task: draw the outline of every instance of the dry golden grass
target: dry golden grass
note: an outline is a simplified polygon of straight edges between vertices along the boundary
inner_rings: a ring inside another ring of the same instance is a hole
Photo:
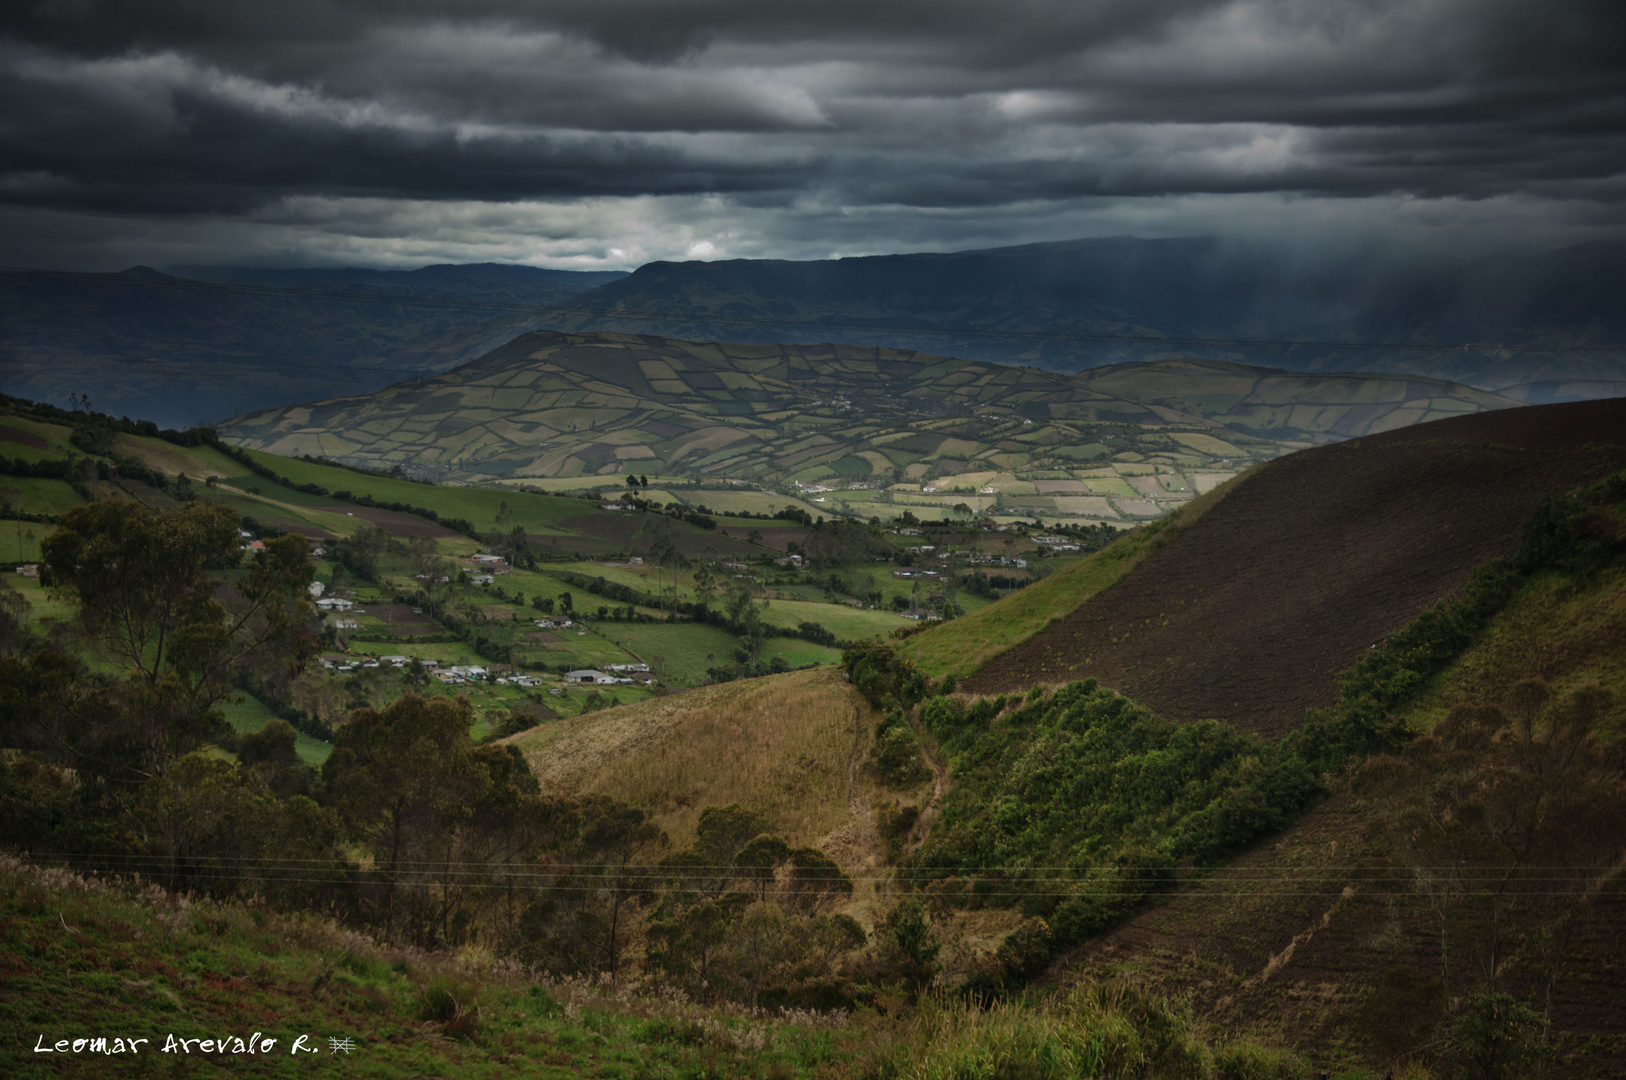
[[[773,829],[794,845],[824,846],[844,866],[863,859],[855,844],[866,847],[875,834],[869,811],[876,795],[860,771],[854,807],[849,802],[848,765],[854,749],[854,721],[861,721],[860,757],[868,751],[875,724],[867,705],[845,682],[840,670],[828,668],[727,684],[569,719],[514,737],[545,790],[562,794],[606,794],[644,808],[678,848],[691,843],[699,813],[707,806],[735,803],[766,816]]]

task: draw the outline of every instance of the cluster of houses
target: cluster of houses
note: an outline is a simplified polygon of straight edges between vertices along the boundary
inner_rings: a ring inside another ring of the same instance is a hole
[[[650,686],[656,685],[656,680],[646,663],[606,665],[608,672],[595,669],[580,669],[566,673],[563,678],[567,684],[594,685],[623,685],[636,684]]]
[[[469,560],[474,566],[476,572],[470,574],[468,583],[478,586],[491,586],[497,576],[512,573],[512,565],[501,555],[483,553],[470,556]]]
[[[514,672],[506,665],[453,665],[444,667],[436,660],[422,660],[421,665],[431,676],[444,685],[463,685],[478,681],[490,681],[497,685],[530,689],[544,687],[549,681],[540,676]],[[582,669],[566,673],[562,678],[566,684],[601,685],[657,685],[657,681],[646,663],[606,665],[608,672],[592,669]],[[400,669],[411,662],[407,656],[351,657],[345,654],[324,654],[316,658],[323,668],[340,673],[385,668]]]
[[[475,681],[482,681],[491,677],[491,672],[485,667],[477,665],[458,665],[440,669],[436,668],[431,675],[444,685],[461,685]],[[425,667],[430,667],[429,662],[425,662]]]
[[[322,667],[328,670],[343,672],[366,669],[377,669],[383,666],[401,667],[408,663],[408,658],[401,656],[352,658],[345,654],[323,654],[317,658]]]
[[[958,561],[966,562],[975,565],[997,565],[1023,568],[1027,567],[1027,560],[1023,558],[971,551],[954,552],[954,558]]]

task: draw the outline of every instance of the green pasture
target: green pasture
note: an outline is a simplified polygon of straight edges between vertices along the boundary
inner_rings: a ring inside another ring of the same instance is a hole
[[[27,615],[29,629],[34,633],[47,634],[58,624],[77,616],[78,606],[76,602],[51,592],[43,587],[38,578],[30,578],[8,571],[0,571],[5,574],[5,585],[16,589],[30,606]],[[16,522],[0,522],[0,537]]]
[[[575,562],[562,565],[561,570],[591,578],[601,577],[606,581],[627,586],[634,589],[653,593],[656,588],[657,575],[653,566],[640,566],[610,565],[594,562]],[[680,587],[692,584],[692,575],[681,570],[678,575]],[[658,576],[669,584],[673,576],[669,571],[662,570]],[[578,607],[583,602],[578,598]]]
[[[507,503],[511,518],[510,527],[518,526],[533,534],[560,533],[559,521],[591,511],[593,504],[584,500],[512,490],[423,484],[386,477],[375,477],[334,466],[303,461],[250,450],[255,459],[295,484],[314,483],[332,492],[345,491],[369,495],[380,501],[401,503],[433,510],[442,517],[467,519],[479,531],[494,531],[501,504]]]
[[[17,511],[36,514],[59,514],[84,501],[66,480],[46,478],[0,475],[0,503],[8,503]],[[48,530],[53,526],[34,523]]]
[[[760,655],[765,661],[780,656],[793,668],[816,664],[820,665],[839,663],[841,656],[841,650],[794,638],[774,637],[765,641]]]
[[[57,459],[81,452],[71,445],[71,432],[68,428],[10,414],[0,415],[0,424],[43,438],[48,445],[42,449],[0,438],[0,456],[32,462],[49,459]]]
[[[552,669],[566,664],[571,668],[601,667],[606,664],[634,662],[634,658],[607,634],[618,636],[623,627],[636,626],[640,624],[623,624],[594,618],[591,624],[581,624],[565,630],[552,632],[562,640],[544,645],[522,640],[516,643],[515,658],[529,664],[541,663]],[[525,634],[537,632],[533,624],[526,624],[514,632]],[[585,628],[585,635],[579,632]]]
[[[682,686],[695,686],[705,679],[707,668],[730,663],[738,643],[735,637],[719,627],[693,623],[659,623],[604,623],[601,628],[605,636],[638,660],[658,668],[657,657],[665,656],[666,683]]]
[[[221,482],[251,495],[298,507],[325,507],[345,505],[344,501],[304,492],[252,472],[242,472],[239,465],[240,475],[230,475]]]
[[[829,517],[831,512],[797,497],[770,492],[702,489],[680,492],[681,498],[691,506],[702,505],[720,514],[746,513],[751,514],[770,514],[787,507],[795,507],[815,516],[822,514]],[[747,521],[741,524],[761,524]]]
[[[257,698],[249,694],[239,693],[223,702],[222,708],[227,720],[238,733],[257,732],[276,714]],[[332,752],[332,745],[316,739],[300,731],[297,735],[295,749],[299,756],[307,764],[320,769]]]
[[[883,635],[903,625],[910,625],[909,621],[891,612],[855,608],[846,605],[790,600],[774,600],[760,609],[761,619],[769,626],[793,628],[802,622],[817,622],[841,640],[855,640]]]

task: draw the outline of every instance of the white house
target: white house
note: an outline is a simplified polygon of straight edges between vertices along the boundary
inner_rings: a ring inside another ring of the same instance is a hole
[[[593,669],[579,669],[565,674],[564,678],[567,683],[582,684],[613,685],[620,681],[615,677]]]

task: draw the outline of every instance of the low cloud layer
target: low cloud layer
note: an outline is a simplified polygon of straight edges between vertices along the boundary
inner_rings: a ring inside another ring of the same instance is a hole
[[[420,263],[490,259],[562,266],[632,266],[651,258],[800,257],[978,246],[1104,233],[1230,232],[1260,238],[1395,243],[1468,253],[1626,235],[1626,9],[1611,0],[1418,0],[1327,3],[1316,0],[771,4],[710,0],[431,3],[35,0],[0,17],[0,256],[8,264],[110,269],[135,262]]]

